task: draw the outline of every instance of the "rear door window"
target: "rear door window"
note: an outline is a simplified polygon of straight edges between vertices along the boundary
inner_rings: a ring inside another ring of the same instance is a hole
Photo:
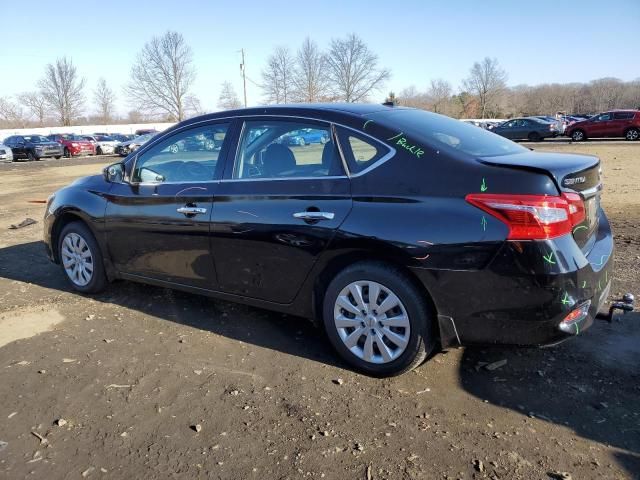
[[[320,177],[344,175],[332,137],[330,124],[301,121],[272,119],[256,121],[250,120],[245,122],[234,166],[233,179],[278,179]]]

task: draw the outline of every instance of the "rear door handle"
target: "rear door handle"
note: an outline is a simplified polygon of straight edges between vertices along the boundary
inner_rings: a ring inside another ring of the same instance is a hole
[[[198,207],[185,206],[177,209],[177,212],[186,215],[191,215],[206,214],[207,210],[206,208]]]
[[[301,219],[307,221],[330,220],[334,219],[335,215],[333,212],[308,211],[307,211],[299,212],[293,214],[293,218]]]

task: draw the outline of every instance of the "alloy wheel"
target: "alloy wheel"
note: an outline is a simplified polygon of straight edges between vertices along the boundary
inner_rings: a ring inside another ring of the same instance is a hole
[[[63,238],[61,252],[61,259],[66,273],[70,279],[75,285],[83,287],[89,284],[93,276],[94,268],[93,256],[87,243],[82,236],[74,232],[70,232]]]
[[[336,299],[334,307],[334,323],[340,338],[350,352],[364,361],[376,364],[388,363],[398,358],[406,350],[410,337],[410,320],[406,309],[397,295],[390,289],[381,284],[371,281],[355,281],[343,288]]]
[[[640,139],[640,131],[639,131],[635,129],[629,129],[631,130],[627,131],[626,136],[627,140],[638,140],[639,137]]]

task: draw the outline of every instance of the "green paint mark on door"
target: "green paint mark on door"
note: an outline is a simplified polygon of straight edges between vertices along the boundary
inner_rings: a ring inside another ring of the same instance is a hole
[[[481,189],[481,192],[485,192],[488,188],[486,184],[485,178],[482,178],[482,181],[480,189]]]

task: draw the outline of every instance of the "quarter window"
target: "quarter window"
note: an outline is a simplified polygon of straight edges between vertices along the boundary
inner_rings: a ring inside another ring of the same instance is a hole
[[[615,112],[613,118],[617,120],[625,120],[632,119],[634,116],[634,112]]]
[[[325,125],[290,121],[267,120],[269,121],[246,121],[233,171],[233,178],[240,179],[322,177],[343,174],[329,125]]]
[[[163,140],[138,156],[132,176],[132,182],[173,183],[204,182],[214,180],[219,157],[230,124],[213,124],[178,132]]]
[[[387,147],[367,136],[362,135],[354,131],[343,129],[339,129],[339,136],[340,144],[348,166],[350,173],[355,174],[363,171],[373,165],[390,151]]]

